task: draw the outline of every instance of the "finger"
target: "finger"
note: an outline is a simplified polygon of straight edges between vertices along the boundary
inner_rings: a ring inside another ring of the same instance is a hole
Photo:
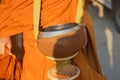
[[[0,54],[4,54],[5,48],[5,46],[1,45],[0,46]]]

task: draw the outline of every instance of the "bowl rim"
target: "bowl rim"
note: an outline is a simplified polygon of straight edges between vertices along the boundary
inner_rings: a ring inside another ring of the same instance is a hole
[[[42,31],[41,29],[39,36],[38,34],[38,38],[43,38],[52,37],[64,34],[78,30],[82,29],[81,28],[80,26],[83,24],[80,25],[76,24],[76,26],[73,26],[69,28],[64,30],[50,31]],[[59,25],[60,25],[60,24],[59,23]],[[62,25],[62,24],[61,23],[61,25]],[[54,25],[54,27],[55,27],[55,26]],[[56,25],[56,27],[57,27],[57,26]],[[63,27],[64,27],[64,26],[63,25]]]

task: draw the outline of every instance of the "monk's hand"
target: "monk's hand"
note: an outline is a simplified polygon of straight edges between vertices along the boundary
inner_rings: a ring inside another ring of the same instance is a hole
[[[4,38],[0,38],[0,54],[4,54],[4,53],[6,46],[9,50],[8,54],[11,54],[11,48],[12,46],[10,37],[2,37]]]

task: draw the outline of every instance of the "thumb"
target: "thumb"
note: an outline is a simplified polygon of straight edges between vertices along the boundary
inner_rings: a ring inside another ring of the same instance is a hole
[[[12,48],[11,43],[7,44],[6,46],[8,49],[9,50],[8,53],[9,54],[11,55],[12,54],[11,51],[11,46]]]

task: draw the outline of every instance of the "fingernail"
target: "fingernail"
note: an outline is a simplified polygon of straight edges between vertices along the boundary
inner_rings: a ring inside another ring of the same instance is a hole
[[[10,52],[7,54],[12,55],[12,53]]]

